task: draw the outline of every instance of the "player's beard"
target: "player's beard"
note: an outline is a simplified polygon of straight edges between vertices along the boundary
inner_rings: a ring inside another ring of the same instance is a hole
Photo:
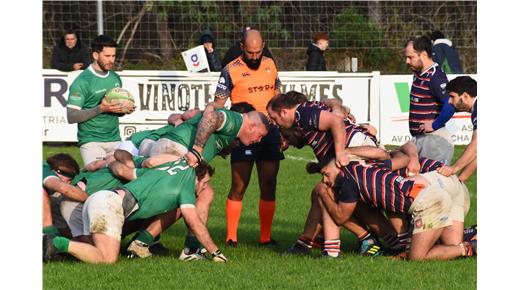
[[[107,72],[113,68],[113,64],[106,62],[108,63],[104,63],[104,62],[99,61],[97,62],[99,67],[105,72]]]
[[[243,52],[242,57],[243,61],[245,62],[248,67],[249,68],[253,70],[257,70],[259,67],[261,63],[262,56],[261,55],[258,59],[252,60],[247,58]]]

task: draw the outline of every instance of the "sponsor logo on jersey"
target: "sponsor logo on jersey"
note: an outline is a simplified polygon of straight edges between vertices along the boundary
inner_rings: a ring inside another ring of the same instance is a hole
[[[274,85],[265,85],[263,86],[259,86],[249,87],[248,89],[248,93],[261,92],[270,90],[274,90]]]
[[[220,77],[219,79],[219,83],[221,84],[225,84],[225,78],[224,77]]]
[[[242,78],[243,76],[245,78],[250,76],[250,73],[248,72],[243,72],[242,74]]]

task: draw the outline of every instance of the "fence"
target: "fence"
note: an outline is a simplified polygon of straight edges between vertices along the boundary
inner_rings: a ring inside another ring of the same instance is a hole
[[[103,1],[104,32],[119,41],[118,64],[127,69],[185,69],[179,52],[197,45],[200,32],[206,26],[214,32],[221,55],[238,39],[244,26],[249,25],[257,28],[261,31],[281,70],[303,70],[307,59],[306,50],[314,32],[325,31],[330,33],[330,48],[325,54],[329,70],[345,71],[348,58],[358,57],[360,71],[378,70],[384,73],[399,73],[408,72],[401,53],[404,42],[410,36],[429,33],[435,29],[442,31],[457,46],[465,73],[476,73],[477,69],[477,1],[472,1],[178,1]],[[97,34],[96,1],[43,1],[43,48],[44,68],[48,68],[51,50],[56,40],[68,29],[80,30],[82,40],[88,44]]]

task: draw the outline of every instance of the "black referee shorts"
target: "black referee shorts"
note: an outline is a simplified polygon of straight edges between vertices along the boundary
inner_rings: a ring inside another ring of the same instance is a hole
[[[266,136],[258,143],[247,146],[240,142],[240,145],[234,149],[231,154],[231,162],[248,161],[268,160],[272,161],[283,160],[284,156],[280,148],[281,144],[280,132],[277,126],[271,126],[271,128]]]

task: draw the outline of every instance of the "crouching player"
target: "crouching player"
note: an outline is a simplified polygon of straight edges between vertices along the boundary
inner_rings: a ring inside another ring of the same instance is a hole
[[[187,165],[186,160],[182,159],[177,161],[166,163],[162,166],[147,170],[141,177],[118,188],[99,191],[90,196],[85,203],[83,208],[84,234],[91,236],[92,243],[75,242],[63,237],[44,236],[44,261],[49,259],[57,252],[69,253],[82,261],[90,263],[115,263],[119,255],[122,228],[125,220],[144,219],[164,213],[175,209],[179,211],[197,238],[213,257],[214,262],[227,262],[227,258],[223,255],[213,241],[207,229],[200,219],[195,207],[195,193],[208,184],[210,168],[207,164],[202,163],[195,169]]]
[[[476,255],[477,241],[473,240],[469,242],[462,241],[462,228],[453,228],[453,220],[455,216],[460,215],[460,208],[456,209],[453,206],[452,196],[454,191],[462,192],[455,182],[445,184],[447,179],[442,179],[440,174],[433,172],[426,174],[420,174],[409,178],[405,178],[385,168],[378,168],[365,165],[358,162],[352,162],[341,168],[337,168],[333,160],[321,168],[324,182],[331,190],[325,193],[320,193],[320,204],[324,210],[324,231],[326,240],[332,240],[339,239],[339,227],[335,224],[340,224],[349,219],[356,207],[357,203],[361,201],[387,212],[402,214],[409,213],[412,218],[412,230],[411,247],[408,256],[409,260],[419,260],[438,259],[447,260],[462,256],[471,256]],[[435,244],[440,239],[443,243]]]

